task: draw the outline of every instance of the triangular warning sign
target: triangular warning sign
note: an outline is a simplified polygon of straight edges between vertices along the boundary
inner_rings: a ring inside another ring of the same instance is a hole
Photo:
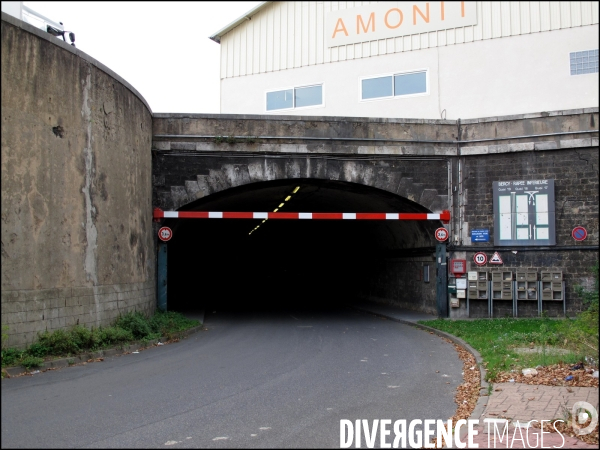
[[[498,252],[495,252],[489,261],[490,264],[503,264],[503,261]]]

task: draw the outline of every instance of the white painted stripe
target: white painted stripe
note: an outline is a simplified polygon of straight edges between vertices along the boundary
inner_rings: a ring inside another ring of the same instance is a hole
[[[343,219],[356,219],[356,213],[343,213]]]
[[[312,213],[299,213],[299,219],[312,219]]]
[[[223,218],[223,213],[221,212],[209,212],[209,218]]]
[[[430,220],[439,220],[440,218],[440,214],[427,214],[427,219]]]
[[[386,220],[398,220],[399,218],[399,214],[397,213],[386,213]]]
[[[177,211],[164,211],[164,218],[178,218],[178,216],[179,216]]]
[[[266,212],[254,212],[253,214],[253,218],[256,219],[264,219],[268,218],[268,213]]]

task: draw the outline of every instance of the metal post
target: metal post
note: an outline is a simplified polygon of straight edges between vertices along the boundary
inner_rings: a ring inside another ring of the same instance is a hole
[[[167,311],[167,244],[164,242],[159,242],[158,247],[158,259],[157,282],[157,306],[159,310],[163,311]]]
[[[447,280],[447,270],[446,243],[438,243],[436,246],[436,276],[437,302],[438,318],[448,318],[448,303]]]

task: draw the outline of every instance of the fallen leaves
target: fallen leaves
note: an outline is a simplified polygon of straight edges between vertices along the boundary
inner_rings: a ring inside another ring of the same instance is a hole
[[[575,434],[571,421],[571,420],[566,421],[562,420],[556,420],[553,422],[543,422],[544,427],[543,431],[552,433],[559,432],[564,435],[576,438],[585,442],[588,444],[599,444],[599,425],[597,424],[594,431],[589,434],[579,436]],[[539,422],[532,422],[530,427],[540,429],[543,425]],[[588,421],[580,426],[582,429],[590,424],[591,419],[588,419]]]
[[[532,385],[563,386],[578,387],[599,387],[599,380],[591,376],[584,368],[577,370],[571,370],[569,364],[556,364],[537,368],[537,375],[533,376],[526,376],[519,372],[499,372],[493,381],[495,383],[508,382],[511,378],[516,382]],[[571,374],[574,378],[566,382],[565,378]]]
[[[468,351],[446,338],[441,338],[445,341],[453,345],[463,363],[463,383],[458,386],[454,399],[458,407],[455,414],[450,418],[454,424],[461,419],[468,419],[471,415],[479,398],[479,394],[481,383],[481,375],[474,356]],[[437,438],[433,438],[432,442],[436,448],[441,448],[437,442]]]

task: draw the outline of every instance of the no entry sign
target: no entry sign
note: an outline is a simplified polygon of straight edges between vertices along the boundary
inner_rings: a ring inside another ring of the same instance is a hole
[[[482,266],[486,264],[488,259],[486,254],[482,252],[477,252],[474,256],[474,261],[477,265]]]
[[[435,237],[438,241],[442,242],[448,239],[448,232],[445,228],[441,227],[435,230]]]
[[[583,241],[587,236],[587,231],[584,227],[578,226],[573,229],[572,233],[572,237],[577,241]]]
[[[160,239],[165,242],[169,241],[171,239],[173,234],[171,229],[168,227],[161,227],[159,230],[158,235],[159,239]]]

